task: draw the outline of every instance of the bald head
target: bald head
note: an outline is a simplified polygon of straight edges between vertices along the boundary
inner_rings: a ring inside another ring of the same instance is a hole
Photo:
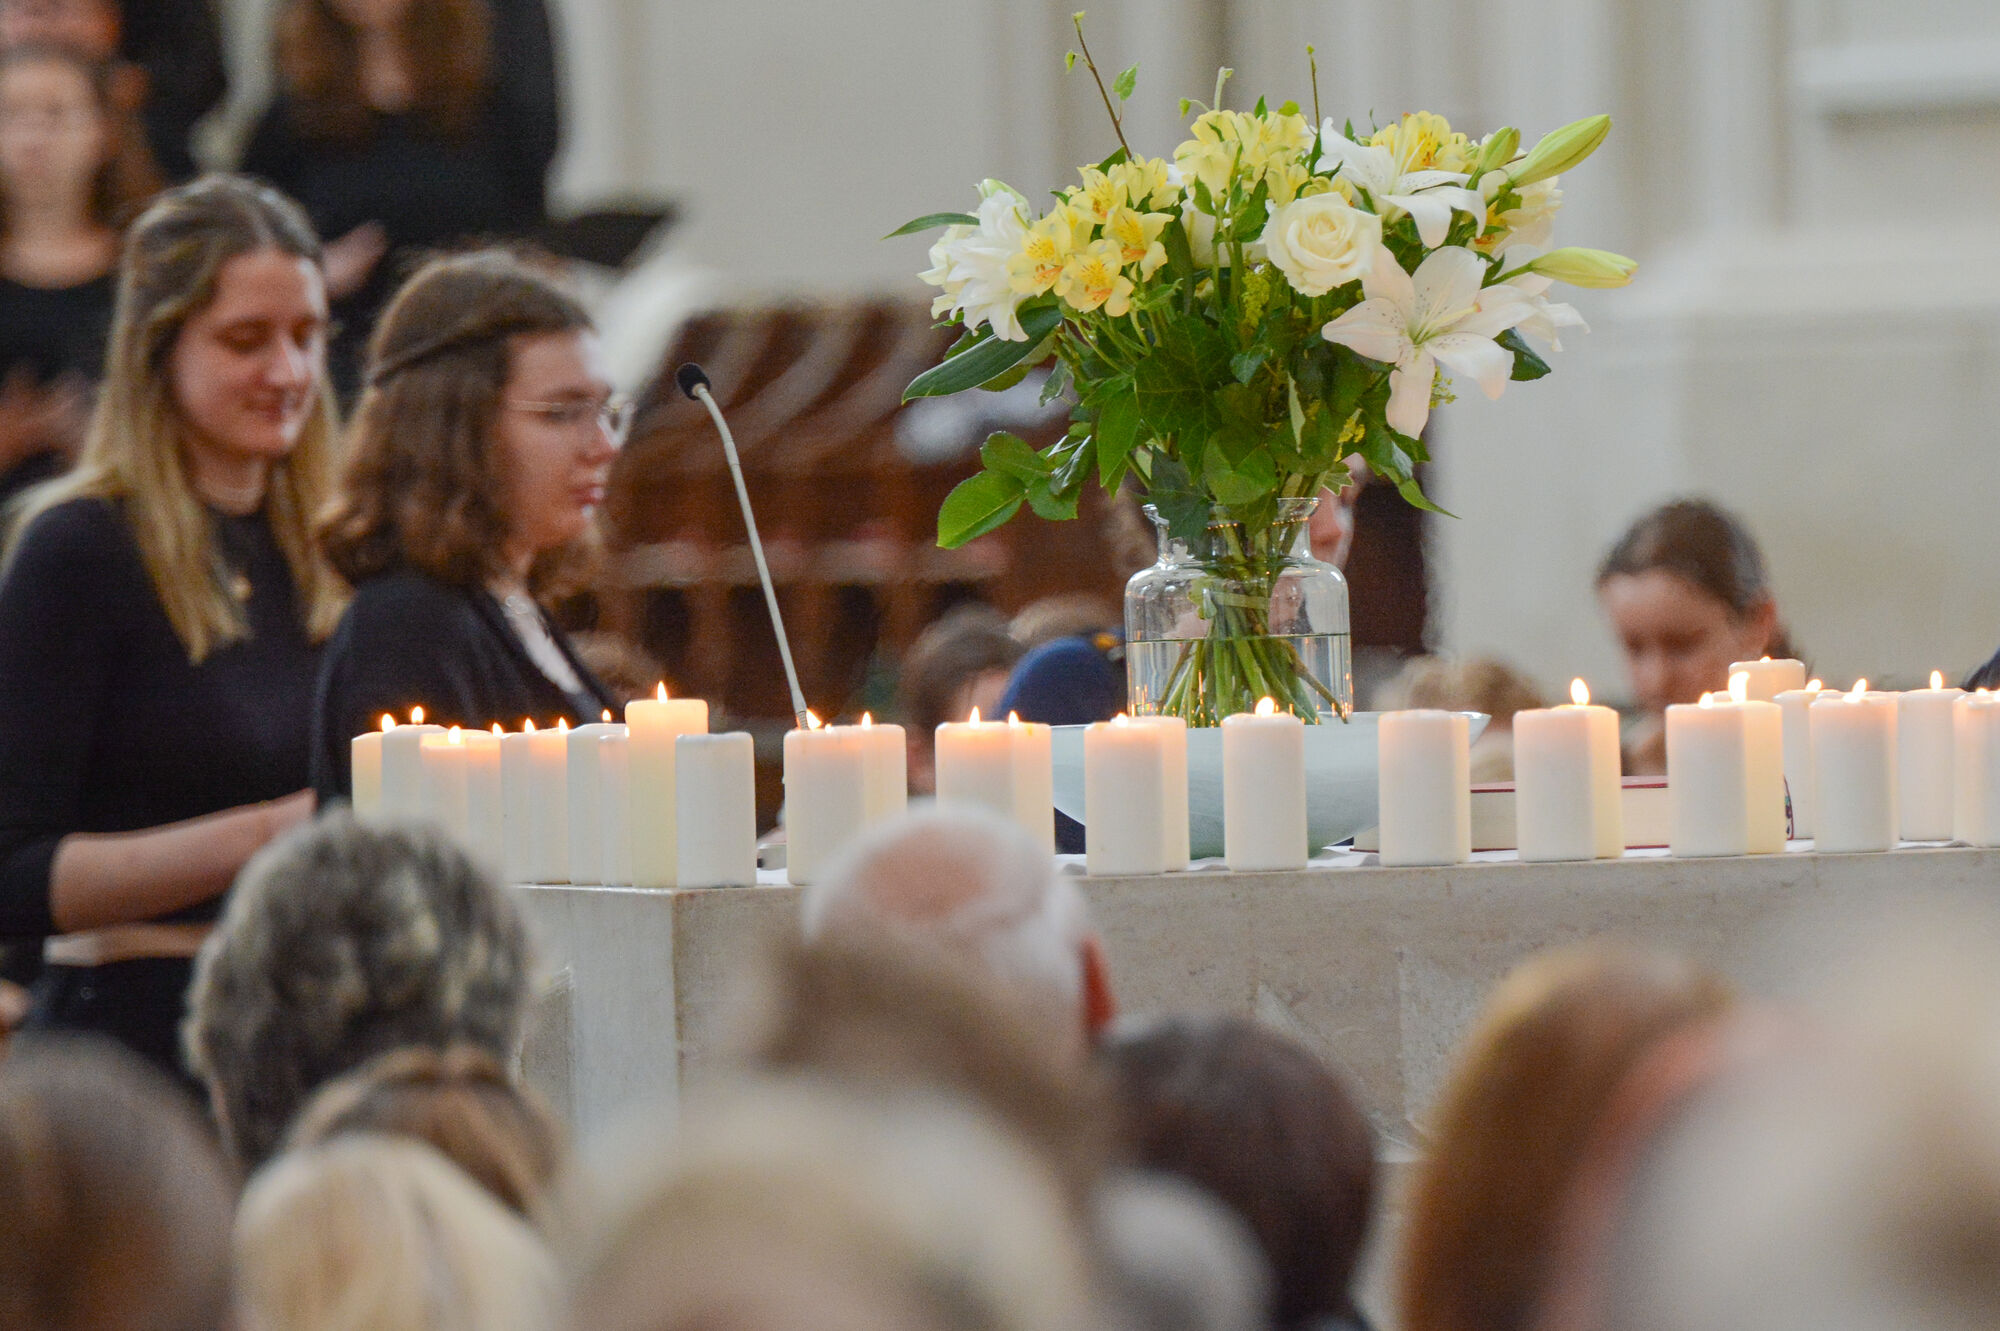
[[[1093,1033],[1110,1019],[1111,1007],[1099,948],[1074,881],[1057,872],[1050,856],[1016,825],[981,811],[930,808],[882,825],[858,841],[821,881],[806,891],[802,921],[808,938],[835,927],[885,928],[971,956],[1032,1006],[1066,1014],[1082,1013],[1082,1029]]]

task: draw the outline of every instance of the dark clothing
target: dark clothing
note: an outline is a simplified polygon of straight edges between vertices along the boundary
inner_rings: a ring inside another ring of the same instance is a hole
[[[1017,663],[996,712],[1000,715],[1015,713],[1025,721],[1067,726],[1109,720],[1127,707],[1122,636],[1108,631],[1091,636],[1077,636],[1053,640],[1032,650]],[[1084,853],[1084,826],[1058,810],[1055,816],[1057,850],[1061,853]]]
[[[250,637],[218,647],[195,666],[165,615],[118,501],[80,498],[50,510],[31,523],[0,586],[0,936],[37,937],[54,932],[49,910],[49,870],[59,841],[73,832],[109,833],[144,829],[290,795],[307,785],[309,758],[305,732],[319,653],[301,625],[289,566],[262,515],[213,517],[218,553],[246,588]],[[171,918],[214,919],[220,904],[211,902]]]
[[[185,1073],[180,1056],[179,1026],[185,1009],[184,997],[191,979],[193,961],[179,958],[143,958],[90,967],[49,965],[33,988],[34,1003],[23,1030],[88,1031],[111,1038],[142,1055],[154,1066],[170,1072],[195,1096],[201,1097],[200,1087]]]
[[[1969,691],[1981,688],[2000,689],[2000,653],[1999,652],[1964,681],[1963,687]]]
[[[140,114],[152,155],[169,182],[189,179],[198,172],[189,148],[193,126],[224,99],[228,88],[221,34],[212,0],[128,0],[122,5],[121,56],[144,69],[147,79],[146,96]]]
[[[93,382],[101,376],[115,298],[115,281],[110,273],[68,287],[37,287],[0,277],[0,381],[20,369],[32,374],[37,382],[46,385],[67,374]]]
[[[329,355],[335,382],[345,397],[357,390],[364,346],[379,313],[424,253],[473,240],[529,237],[546,221],[546,177],[559,143],[558,95],[552,38],[544,0],[500,0],[493,4],[492,90],[488,102],[462,137],[448,136],[416,114],[375,114],[372,134],[357,143],[322,141],[301,131],[294,102],[280,93],[262,115],[244,152],[241,169],[284,189],[303,206],[323,240],[334,241],[366,222],[378,223],[386,234],[388,249],[361,290],[333,304],[337,331]]]
[[[423,706],[426,723],[484,729],[496,723],[515,730],[526,718],[545,728],[565,717],[572,726],[598,720],[605,708],[622,715],[622,708],[579,662],[560,630],[550,623],[548,630],[584,685],[584,694],[570,695],[548,678],[532,661],[498,601],[484,589],[454,587],[415,570],[402,570],[363,582],[330,642],[321,669],[313,712],[313,784],[323,803],[351,796],[351,742],[354,736],[377,729],[384,713],[406,720],[412,706]]]

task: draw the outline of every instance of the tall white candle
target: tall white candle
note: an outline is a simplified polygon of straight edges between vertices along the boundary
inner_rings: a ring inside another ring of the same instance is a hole
[[[1188,777],[1187,726],[1182,717],[1152,716],[1130,719],[1134,726],[1151,726],[1160,729],[1165,763],[1162,788],[1163,810],[1162,825],[1166,870],[1172,872],[1183,871],[1188,867],[1191,855]]]
[[[1572,705],[1515,712],[1512,725],[1519,857],[1525,861],[1554,861],[1620,857],[1624,849],[1618,717],[1612,708],[1590,705],[1588,689],[1580,678],[1572,684]]]
[[[1781,709],[1784,776],[1791,807],[1791,836],[1795,839],[1810,839],[1814,834],[1814,788],[1809,707],[1823,692],[1821,681],[1813,678],[1803,689],[1787,690],[1779,694],[1776,700]]]
[[[935,794],[939,807],[979,806],[1011,819],[1015,816],[1016,782],[1013,733],[1005,722],[982,721],[976,708],[966,722],[941,723],[935,731]]]
[[[501,745],[499,736],[489,731],[470,730],[462,733],[467,791],[467,825],[466,844],[476,857],[493,869],[500,870],[504,866]]]
[[[1744,711],[1728,705],[1717,705],[1712,695],[1704,694],[1698,705],[1673,704],[1664,709],[1669,801],[1669,854],[1679,857],[1735,856],[1750,852],[1750,803]]]
[[[1953,838],[1954,796],[1954,704],[1965,695],[1961,688],[1945,688],[1941,672],[1932,671],[1929,688],[1897,694],[1897,758],[1898,798],[1901,839],[1909,841],[1945,841]]]
[[[875,723],[871,714],[864,712],[858,729],[865,756],[867,776],[866,820],[871,825],[906,812],[908,802],[907,735],[901,725]]]
[[[756,884],[756,829],[754,755],[751,735],[741,732],[721,734],[689,733],[676,737],[676,821],[678,827],[676,881],[686,887],[751,886]]]
[[[1090,875],[1145,875],[1166,872],[1164,817],[1165,762],[1162,727],[1134,726],[1122,713],[1111,721],[1089,724],[1084,733],[1084,754],[1086,870]]]
[[[566,731],[567,841],[568,882],[581,885],[602,883],[605,865],[602,831],[602,795],[600,775],[600,740],[617,729],[608,719],[603,722],[582,725]]]
[[[350,779],[351,805],[356,818],[365,821],[379,821],[382,809],[383,735],[395,725],[393,717],[384,714],[381,729],[353,737],[350,752]]]
[[[1815,849],[1824,852],[1884,851],[1894,848],[1899,832],[1896,767],[1898,709],[1895,694],[1868,691],[1863,679],[1849,693],[1824,695],[1810,706],[1815,782]]]
[[[529,787],[533,804],[530,847],[533,881],[544,883],[569,882],[568,831],[568,728],[566,719],[561,719],[555,728],[536,731],[531,720],[525,724],[529,735],[530,773]]]
[[[383,733],[380,817],[389,820],[421,820],[430,816],[424,798],[422,747],[425,736],[444,735],[444,728],[423,722],[423,708],[412,708],[412,721],[405,725],[391,724]]]
[[[1773,701],[1743,698],[1739,685],[1746,683],[1741,675],[1732,678],[1732,706],[1742,713],[1745,750],[1745,790],[1747,805],[1748,854],[1772,854],[1784,851],[1787,840],[1783,767],[1783,732],[1782,709]]]
[[[1306,806],[1303,722],[1291,714],[1278,712],[1271,697],[1260,701],[1254,713],[1236,713],[1222,719],[1225,860],[1232,871],[1290,870],[1304,867],[1310,853]]]
[[[1044,723],[1023,722],[1011,712],[1008,719],[1009,738],[1013,748],[1014,781],[1013,817],[1050,855],[1055,851],[1052,746],[1052,728]]]
[[[1958,699],[1954,706],[1955,738],[1954,839],[1976,846],[2000,846],[2000,696],[1983,689]]]
[[[708,733],[709,705],[703,700],[669,698],[663,683],[653,699],[633,699],[626,704],[628,787],[626,818],[630,847],[632,885],[645,888],[665,888],[675,886],[677,869],[676,741],[682,735]]]
[[[784,747],[785,816],[788,880],[795,885],[810,885],[835,855],[865,826],[867,813],[867,756],[858,727],[820,727],[808,712],[809,726],[787,732]],[[1011,762],[1006,770],[1011,783]]]
[[[1805,665],[1798,660],[1787,658],[1775,660],[1767,655],[1759,660],[1731,663],[1727,677],[1732,680],[1740,673],[1745,677],[1746,685],[1742,701],[1775,701],[1781,692],[1803,689],[1806,683]]]
[[[470,846],[470,816],[465,743],[461,729],[453,726],[448,732],[422,736],[419,746],[422,786],[421,804],[427,811],[428,820],[446,832],[463,848]]]
[[[1465,861],[1471,853],[1469,726],[1466,716],[1446,711],[1423,709],[1384,713],[1378,724],[1379,856],[1384,866],[1448,865]]]
[[[632,843],[630,819],[629,731],[623,726],[618,726],[598,739],[599,784],[600,788],[599,819],[600,841],[603,864],[601,882],[606,885],[632,885]]]
[[[509,883],[532,883],[546,881],[537,875],[534,854],[533,734],[527,729],[517,733],[504,732],[497,723],[494,728],[500,747],[503,876]]]

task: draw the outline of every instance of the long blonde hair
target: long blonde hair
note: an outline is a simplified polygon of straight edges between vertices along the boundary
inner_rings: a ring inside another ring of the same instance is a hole
[[[135,223],[125,241],[104,378],[79,460],[71,472],[24,495],[11,525],[8,558],[35,516],[81,496],[118,500],[166,616],[196,665],[218,647],[248,636],[249,627],[215,548],[209,515],[188,477],[183,456],[186,422],[174,399],[168,362],[182,327],[214,298],[219,271],[230,259],[269,248],[320,263],[320,243],[299,207],[275,190],[240,177],[209,176],[163,194]],[[327,495],[337,428],[335,405],[323,376],[296,447],[271,468],[266,497],[267,518],[292,574],[306,631],[316,641],[331,633],[345,604],[345,588],[317,548],[310,526]]]

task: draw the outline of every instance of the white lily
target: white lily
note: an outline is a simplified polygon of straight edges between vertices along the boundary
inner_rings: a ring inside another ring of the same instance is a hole
[[[959,311],[969,329],[989,322],[996,336],[1005,341],[1026,341],[1028,336],[1019,324],[1017,311],[1026,296],[1011,287],[1008,261],[1020,251],[1028,230],[1018,193],[1001,186],[991,191],[978,208],[979,226],[953,225],[929,250],[933,268],[921,274],[921,279],[944,290],[931,307],[935,318]]]
[[[1365,299],[1324,326],[1322,336],[1369,359],[1392,364],[1387,423],[1409,437],[1418,437],[1427,423],[1438,363],[1476,382],[1490,398],[1499,398],[1513,370],[1513,354],[1493,340],[1532,312],[1513,298],[1483,308],[1481,284],[1488,269],[1484,260],[1470,249],[1454,246],[1435,249],[1410,275],[1385,247],[1362,280]]]
[[[1465,187],[1466,174],[1434,170],[1402,172],[1390,148],[1359,144],[1345,137],[1330,119],[1321,128],[1322,172],[1329,158],[1338,166],[1338,178],[1364,191],[1375,210],[1386,217],[1393,207],[1411,215],[1424,246],[1435,249],[1445,241],[1454,209],[1484,220],[1487,204],[1478,191]]]
[[[1522,273],[1480,291],[1478,301],[1481,311],[1518,310],[1522,315],[1513,326],[1525,335],[1547,344],[1552,351],[1561,352],[1560,330],[1567,328],[1588,333],[1588,325],[1573,305],[1548,301],[1545,294],[1554,279],[1535,273]]]

